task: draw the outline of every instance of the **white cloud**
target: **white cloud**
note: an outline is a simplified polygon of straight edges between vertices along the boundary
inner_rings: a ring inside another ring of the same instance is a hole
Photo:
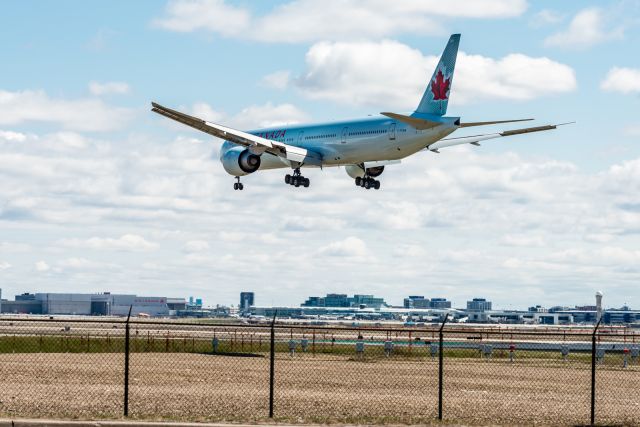
[[[5,261],[0,261],[0,271],[2,270],[9,269],[11,266],[11,264]]]
[[[550,36],[545,39],[545,44],[549,46],[555,46],[569,48],[585,48],[608,41],[623,38],[623,27],[619,26],[614,28],[608,29],[605,28],[606,19],[602,10],[597,8],[587,8],[579,12],[572,20],[566,30],[557,33]]]
[[[11,242],[0,242],[0,251],[8,253],[15,253],[26,252],[30,250],[31,246],[27,244],[23,243]]]
[[[281,104],[274,104],[270,102],[260,105],[252,105],[243,109],[235,115],[229,115],[223,112],[218,111],[208,104],[203,102],[198,102],[190,108],[186,108],[195,116],[213,122],[223,123],[228,126],[240,129],[252,129],[298,123],[308,121],[309,117],[306,113],[295,106],[287,103]],[[176,127],[173,128],[179,129],[183,128],[182,126]]]
[[[101,100],[88,98],[71,100],[50,98],[44,91],[33,91],[29,90],[14,92],[0,90],[0,125],[13,125],[28,122],[40,122],[56,124],[66,129],[82,131],[104,131],[116,129],[122,127],[132,116],[131,110],[123,108],[111,107],[105,104]]]
[[[544,240],[541,236],[521,235],[512,235],[510,234],[503,237],[501,241],[504,245],[508,246],[529,247],[544,247]]]
[[[397,257],[427,257],[428,255],[426,251],[421,246],[413,244],[403,244],[398,246],[394,250],[393,255]]]
[[[265,86],[277,89],[282,89],[286,88],[290,81],[290,71],[278,71],[271,74],[267,75],[263,78],[262,82]]]
[[[188,241],[184,246],[183,250],[188,253],[199,252],[201,252],[209,250],[210,246],[208,242],[201,240],[195,240],[193,241]]]
[[[625,135],[636,137],[640,136],[640,125],[630,125],[625,127],[623,131]]]
[[[50,142],[52,149],[81,149],[87,147],[88,143],[88,139],[81,134],[74,132],[65,131],[61,132],[57,132],[46,136],[46,140]]]
[[[338,257],[364,257],[369,253],[367,246],[364,241],[354,236],[350,236],[343,240],[332,242],[325,246],[321,247],[318,251],[320,254]]]
[[[320,2],[312,0],[294,0],[277,6],[260,16],[254,16],[249,9],[228,4],[222,0],[174,0],[168,3],[164,17],[154,20],[153,24],[160,28],[179,32],[208,31],[227,37],[250,39],[262,42],[276,42],[295,43],[321,40],[356,39],[387,36],[403,33],[433,34],[445,32],[442,21],[455,18],[491,19],[520,16],[527,8],[527,0],[451,0],[445,3],[437,0],[407,0],[381,3],[376,0],[327,0]]]
[[[216,111],[208,104],[204,102],[196,102],[191,108],[191,114],[197,117],[214,123],[219,122],[223,120],[225,116],[223,113]]]
[[[50,266],[49,264],[44,261],[41,260],[41,261],[36,262],[35,265],[36,270],[42,272],[49,271],[51,267]]]
[[[606,233],[592,233],[584,236],[584,239],[589,242],[598,243],[606,243],[612,241],[615,237],[614,235]]]
[[[130,88],[128,84],[123,82],[106,82],[102,83],[93,81],[89,83],[89,89],[92,94],[97,96],[109,94],[126,94],[130,92]]]
[[[563,18],[562,14],[556,11],[548,9],[543,9],[535,14],[530,21],[531,26],[536,27],[540,27],[553,24],[559,23]]]
[[[7,141],[14,142],[21,142],[25,141],[27,137],[25,134],[17,132],[0,130],[0,139],[3,139]]]
[[[438,61],[438,56],[423,56],[421,52],[397,41],[386,40],[381,42],[321,42],[311,46],[306,55],[306,69],[299,77],[291,79],[291,83],[311,98],[333,100],[342,103],[404,109],[415,108]],[[531,57],[521,54],[511,54],[499,59],[461,53],[458,57],[451,98],[452,102],[459,104],[483,100],[525,100],[573,91],[577,85],[574,69],[545,57]]]
[[[626,94],[635,93],[640,93],[640,69],[627,68],[621,67],[612,67],[605,78],[601,83],[601,89],[607,91],[614,92],[618,92]]]
[[[157,243],[150,242],[141,236],[133,234],[126,234],[118,238],[108,238],[94,237],[87,239],[63,239],[60,244],[67,247],[78,248],[98,249],[102,250],[107,249],[130,251],[144,251],[153,250],[159,247]]]
[[[281,104],[275,105],[271,103],[247,107],[235,116],[231,118],[230,122],[242,129],[248,129],[254,127],[267,127],[278,126],[288,124],[293,124],[308,121],[308,115],[292,104]]]
[[[175,0],[168,2],[165,12],[167,17],[153,21],[155,25],[168,30],[180,32],[189,32],[199,30],[205,30],[217,32],[224,36],[233,36],[237,35],[248,28],[250,23],[250,13],[244,9],[236,6],[227,5],[224,0],[193,0],[189,1]]]
[[[117,267],[114,265],[109,263],[105,263],[93,261],[85,258],[79,257],[72,257],[60,261],[57,263],[58,271],[61,267],[63,269],[86,270],[107,269],[111,269]]]

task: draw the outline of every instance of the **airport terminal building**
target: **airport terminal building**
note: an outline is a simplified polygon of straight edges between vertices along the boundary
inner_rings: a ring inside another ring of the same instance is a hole
[[[15,301],[0,300],[0,313],[15,314],[79,315],[126,316],[131,306],[131,315],[145,314],[151,316],[167,316],[171,314],[171,305],[175,304],[175,299],[169,299],[165,297],[153,297],[124,294],[113,294],[107,292],[98,294],[60,293],[27,293],[16,296]]]

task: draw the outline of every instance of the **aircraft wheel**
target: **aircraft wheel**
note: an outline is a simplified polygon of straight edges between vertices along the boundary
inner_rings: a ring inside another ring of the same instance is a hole
[[[286,174],[285,177],[285,182],[286,184],[290,184],[291,176],[292,175]]]
[[[297,177],[295,177],[294,180],[294,185],[295,187],[299,187],[300,185],[300,179]]]
[[[374,183],[374,188],[377,190],[381,189],[380,188],[380,181],[377,181],[377,179]]]
[[[243,190],[244,187],[242,183],[239,183],[238,186],[238,190]]]
[[[304,181],[304,186],[305,188],[309,187],[310,183],[310,179],[309,178],[305,178]]]
[[[356,186],[360,186],[361,184],[362,178],[360,177],[356,177],[355,180],[355,184]]]
[[[233,190],[238,190],[238,183],[234,183],[233,187],[235,189]]]
[[[371,184],[370,180],[366,180],[364,184],[364,188],[368,190],[369,189],[371,188]]]

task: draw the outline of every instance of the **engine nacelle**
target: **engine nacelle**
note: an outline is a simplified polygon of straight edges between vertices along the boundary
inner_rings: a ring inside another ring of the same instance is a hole
[[[371,177],[377,177],[382,174],[384,170],[384,166],[380,166],[366,169],[366,171],[358,165],[350,165],[345,167],[347,174],[354,179],[358,177],[363,178],[365,174]]]
[[[243,176],[257,171],[261,164],[261,156],[251,153],[249,150],[242,147],[237,146],[224,151],[220,159],[222,164],[226,172],[234,176]]]

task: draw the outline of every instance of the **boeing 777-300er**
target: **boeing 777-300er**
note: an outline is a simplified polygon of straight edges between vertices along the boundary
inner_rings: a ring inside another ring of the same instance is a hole
[[[461,122],[460,117],[445,117],[449,98],[460,38],[460,34],[454,34],[450,38],[419,104],[413,113],[405,114],[382,112],[380,116],[354,120],[320,124],[284,126],[247,131],[242,131],[210,122],[152,103],[152,111],[224,140],[220,153],[220,160],[225,170],[237,180],[234,184],[235,191],[244,189],[239,177],[263,170],[285,168],[291,168],[293,173],[285,175],[285,183],[298,187],[308,187],[311,181],[300,173],[302,167],[319,167],[344,166],[348,175],[354,179],[356,185],[368,189],[380,189],[380,183],[377,179],[388,165],[400,163],[400,159],[410,156],[422,150],[429,150],[436,153],[443,148],[463,144],[479,145],[479,141],[553,129],[560,125],[549,125],[509,130],[503,132],[463,137],[445,138],[460,128],[526,121],[530,119],[472,122]]]

